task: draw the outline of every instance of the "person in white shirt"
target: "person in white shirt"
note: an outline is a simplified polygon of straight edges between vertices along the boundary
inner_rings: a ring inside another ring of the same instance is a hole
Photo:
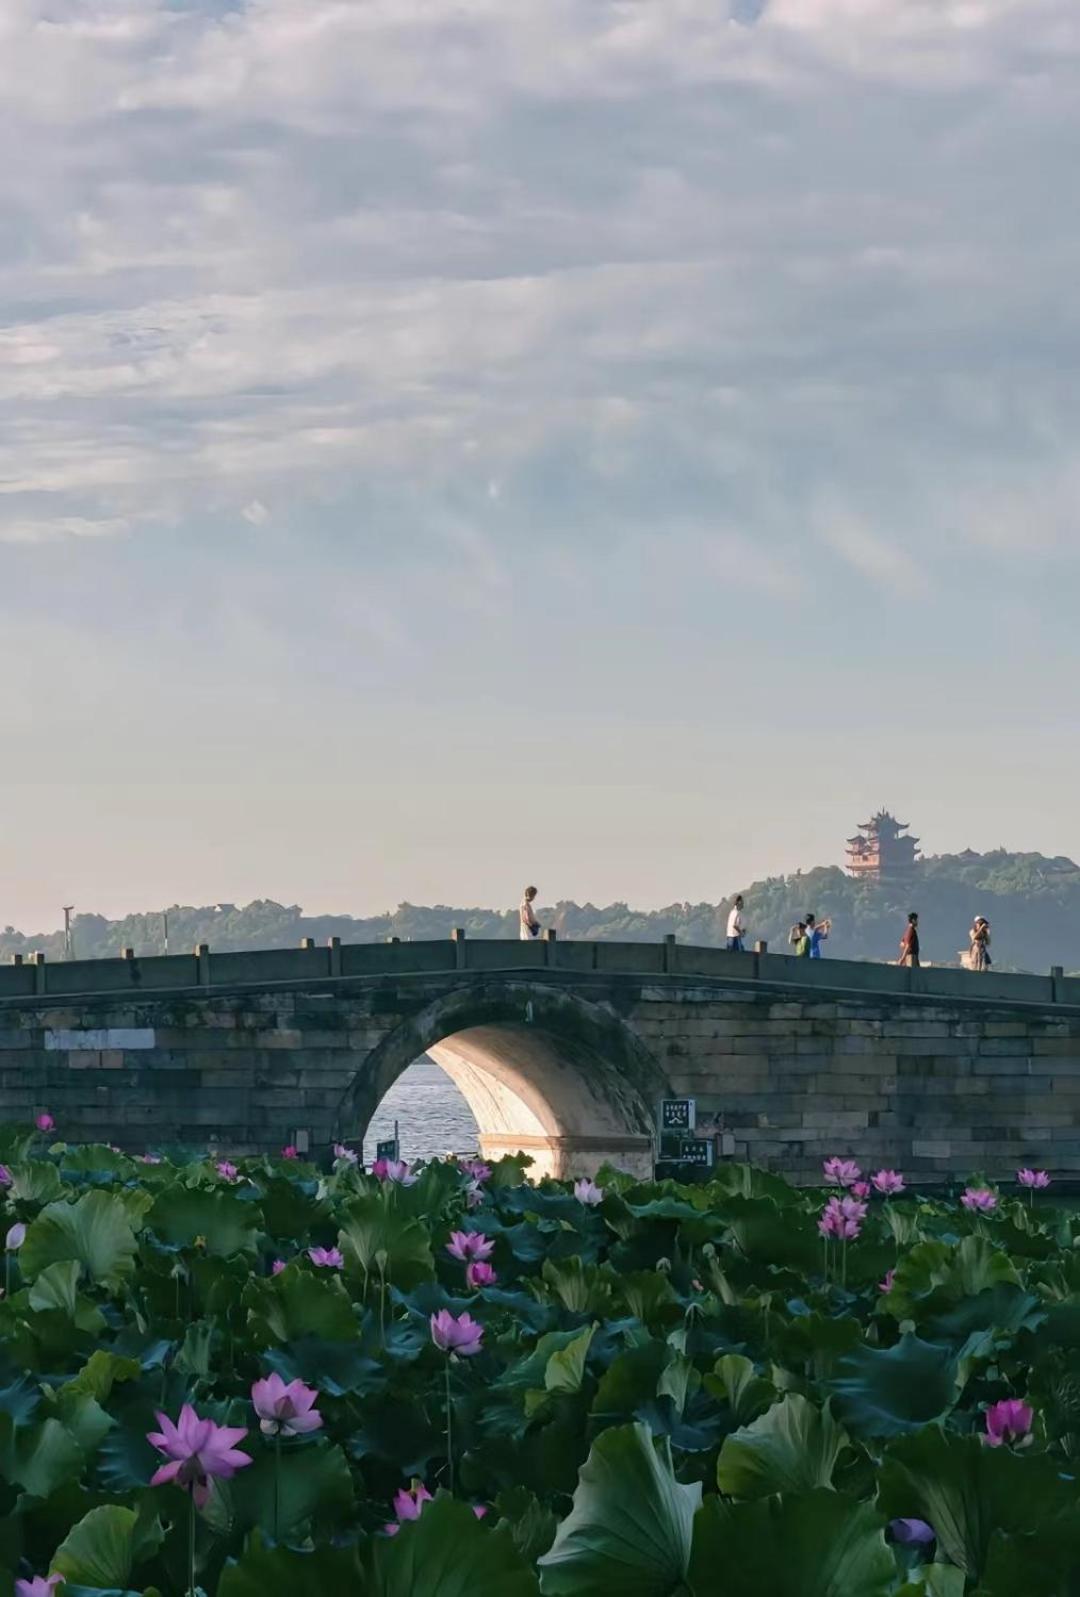
[[[541,928],[533,907],[538,891],[535,886],[529,886],[525,889],[519,910],[519,940],[530,941],[538,936]]]
[[[741,894],[736,896],[733,907],[729,914],[727,926],[727,951],[745,952],[746,921],[743,912],[744,901]]]

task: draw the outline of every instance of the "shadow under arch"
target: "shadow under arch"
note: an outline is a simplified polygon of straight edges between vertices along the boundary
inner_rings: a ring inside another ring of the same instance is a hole
[[[653,1056],[633,1030],[611,1010],[539,982],[489,979],[455,988],[397,1026],[365,1059],[338,1106],[336,1136],[360,1139],[382,1098],[406,1068],[426,1052],[443,1068],[458,1087],[477,1121],[482,1155],[493,1158],[523,1150],[534,1160],[533,1175],[590,1175],[607,1161],[640,1176],[652,1173],[655,1104],[670,1089]]]

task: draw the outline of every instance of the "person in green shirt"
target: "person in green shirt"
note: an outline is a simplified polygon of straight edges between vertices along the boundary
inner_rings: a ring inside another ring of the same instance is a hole
[[[811,951],[811,942],[805,921],[801,921],[790,930],[789,939],[793,954],[797,957],[810,957]]]

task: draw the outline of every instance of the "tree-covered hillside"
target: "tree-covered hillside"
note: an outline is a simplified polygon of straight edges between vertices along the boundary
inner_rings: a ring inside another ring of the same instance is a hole
[[[955,964],[974,914],[984,913],[992,924],[994,961],[1005,968],[1043,970],[1054,964],[1080,970],[1080,868],[1071,859],[999,852],[934,856],[920,863],[910,891],[852,881],[837,867],[821,867],[785,878],[771,878],[743,887],[751,939],[765,938],[774,950],[785,951],[790,924],[807,910],[834,919],[833,936],[826,952],[834,957],[893,960],[909,908],[920,912],[925,960]],[[447,937],[459,925],[472,937],[514,937],[517,933],[516,908],[501,910],[403,904],[391,913],[368,918],[305,915],[301,908],[260,899],[246,906],[171,907],[168,912],[170,950],[180,953],[203,941],[220,950],[295,946],[306,935],[321,942],[333,934],[350,943],[380,940],[393,935],[409,940]],[[604,907],[565,901],[541,910],[542,923],[555,926],[563,938],[654,941],[671,932],[683,943],[723,944],[730,898],[720,903],[674,904],[658,910],[636,910],[621,902]],[[78,915],[73,925],[77,958],[117,955],[128,945],[141,954],[162,952],[163,914],[154,912],[111,921],[97,915]],[[28,935],[8,926],[0,936],[0,957],[42,949],[51,960],[63,957],[63,933]]]

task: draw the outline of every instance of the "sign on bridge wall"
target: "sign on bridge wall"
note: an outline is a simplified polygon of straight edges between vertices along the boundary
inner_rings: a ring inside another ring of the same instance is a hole
[[[156,1034],[154,1028],[106,1028],[91,1030],[76,1030],[70,1029],[46,1030],[44,1045],[47,1051],[77,1051],[142,1050],[153,1049],[156,1044]]]

